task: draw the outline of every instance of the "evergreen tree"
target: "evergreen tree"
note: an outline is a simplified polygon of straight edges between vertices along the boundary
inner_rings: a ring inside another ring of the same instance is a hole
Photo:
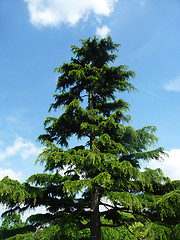
[[[178,181],[172,182],[164,176],[160,169],[153,170],[146,168],[144,172],[140,172],[141,161],[148,161],[152,159],[160,160],[165,153],[163,147],[152,150],[148,149],[156,143],[157,139],[154,134],[157,128],[149,126],[136,130],[129,126],[130,117],[126,114],[130,105],[118,97],[121,92],[134,90],[136,88],[128,81],[135,77],[135,72],[129,70],[127,66],[110,66],[117,57],[114,52],[118,50],[119,44],[115,44],[110,37],[99,40],[95,37],[93,39],[81,40],[81,47],[72,46],[72,52],[74,56],[69,63],[65,63],[54,70],[60,74],[56,88],[55,101],[49,109],[57,111],[63,105],[63,110],[59,117],[48,117],[44,123],[46,134],[39,135],[39,140],[46,146],[36,161],[44,165],[45,173],[32,175],[25,183],[21,184],[6,177],[0,183],[1,202],[8,205],[9,209],[6,214],[17,210],[22,211],[39,206],[45,206],[49,212],[43,215],[38,214],[30,217],[29,221],[33,226],[49,223],[54,235],[50,239],[63,239],[63,235],[68,239],[87,239],[88,229],[90,230],[90,240],[109,239],[104,237],[108,229],[123,227],[133,239],[169,239],[173,228],[176,224],[176,235],[179,228],[180,204],[180,189]],[[81,141],[82,145],[69,147],[69,143],[74,136]],[[63,232],[63,227],[68,224],[69,228]],[[47,229],[44,234],[48,233]]]

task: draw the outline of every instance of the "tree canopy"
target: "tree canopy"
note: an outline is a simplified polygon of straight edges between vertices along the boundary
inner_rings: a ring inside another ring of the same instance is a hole
[[[96,37],[81,41],[81,47],[71,46],[73,56],[70,61],[55,69],[59,74],[54,101],[50,107],[50,111],[54,110],[59,112],[60,117],[47,117],[44,123],[45,133],[38,138],[44,145],[44,149],[37,159],[44,167],[44,173],[31,175],[24,184],[6,177],[0,183],[0,201],[9,208],[4,214],[10,214],[17,211],[21,212],[39,206],[45,206],[48,212],[44,214],[37,214],[29,217],[28,224],[35,226],[46,225],[45,229],[38,234],[34,235],[32,239],[62,239],[89,239],[93,240],[108,239],[108,235],[121,236],[116,239],[156,239],[171,239],[173,233],[175,238],[180,231],[180,181],[172,181],[163,175],[161,169],[152,170],[147,168],[141,172],[141,163],[152,159],[161,160],[166,153],[162,147],[151,150],[158,139],[155,137],[156,127],[152,126],[147,126],[137,130],[130,126],[129,122],[130,118],[128,114],[129,104],[119,97],[122,92],[136,90],[130,82],[135,76],[135,72],[130,70],[126,65],[114,66],[113,64],[117,56],[115,53],[120,45],[113,42],[110,36],[99,41]],[[76,137],[81,144],[70,147],[72,137]]]

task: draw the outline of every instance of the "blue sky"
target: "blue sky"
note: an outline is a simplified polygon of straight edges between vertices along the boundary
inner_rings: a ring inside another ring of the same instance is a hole
[[[99,38],[104,37],[110,34],[114,42],[121,44],[115,65],[127,65],[136,72],[136,77],[132,82],[139,91],[129,94],[118,95],[131,104],[132,126],[136,129],[149,125],[155,125],[158,130],[156,135],[159,139],[156,147],[163,146],[170,156],[160,163],[152,161],[147,166],[152,168],[161,167],[166,175],[174,179],[180,179],[180,106],[179,102],[180,96],[180,70],[179,66],[180,34],[179,28],[180,20],[180,0],[171,0],[85,0],[0,0],[0,76],[1,80],[0,93],[0,178],[6,175],[23,182],[29,175],[42,170],[39,166],[33,165],[42,147],[36,140],[39,135],[43,133],[43,123],[46,117],[50,115],[48,109],[53,100],[58,74],[53,72],[54,68],[62,65],[63,61],[69,62],[71,56],[70,45],[79,45],[79,39],[85,39],[95,35]]]

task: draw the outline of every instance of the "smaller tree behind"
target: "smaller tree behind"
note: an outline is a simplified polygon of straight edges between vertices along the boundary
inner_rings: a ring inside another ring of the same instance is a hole
[[[25,224],[22,220],[20,214],[12,213],[14,214],[8,215],[6,216],[2,222],[0,229],[13,229],[20,228],[24,226],[25,226]]]

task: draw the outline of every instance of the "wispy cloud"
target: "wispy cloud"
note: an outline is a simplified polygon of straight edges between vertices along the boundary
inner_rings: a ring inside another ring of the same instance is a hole
[[[107,27],[109,26],[104,25],[104,26],[100,28],[101,27],[97,27],[96,31],[96,35],[102,37],[100,38],[105,38],[109,33],[110,32],[110,28]]]
[[[28,4],[28,8],[30,15],[30,20],[32,24],[38,27],[45,26],[59,26],[62,22],[73,26],[78,23],[81,19],[85,21],[87,20],[90,13],[94,13],[97,16],[109,16],[113,11],[115,2],[118,2],[118,0],[75,0],[77,1],[71,0],[23,0]]]
[[[171,149],[171,150],[167,152],[169,156],[170,157],[164,157],[164,161],[151,160],[148,165],[148,167],[152,169],[161,168],[165,176],[169,177],[172,180],[180,180],[180,149]]]
[[[38,156],[37,155],[41,152],[41,148],[36,147],[35,144],[30,141],[28,141],[20,137],[19,137],[14,141],[13,145],[9,146],[8,146],[4,149],[0,149],[0,161],[3,161],[9,157],[15,156],[16,155],[20,155],[22,159],[26,159],[32,155]]]
[[[169,104],[169,102],[165,99],[158,95],[148,90],[147,93],[148,93],[154,97],[160,100],[161,101],[165,102]]]
[[[178,77],[170,81],[165,85],[165,89],[169,91],[180,92],[180,77]]]

